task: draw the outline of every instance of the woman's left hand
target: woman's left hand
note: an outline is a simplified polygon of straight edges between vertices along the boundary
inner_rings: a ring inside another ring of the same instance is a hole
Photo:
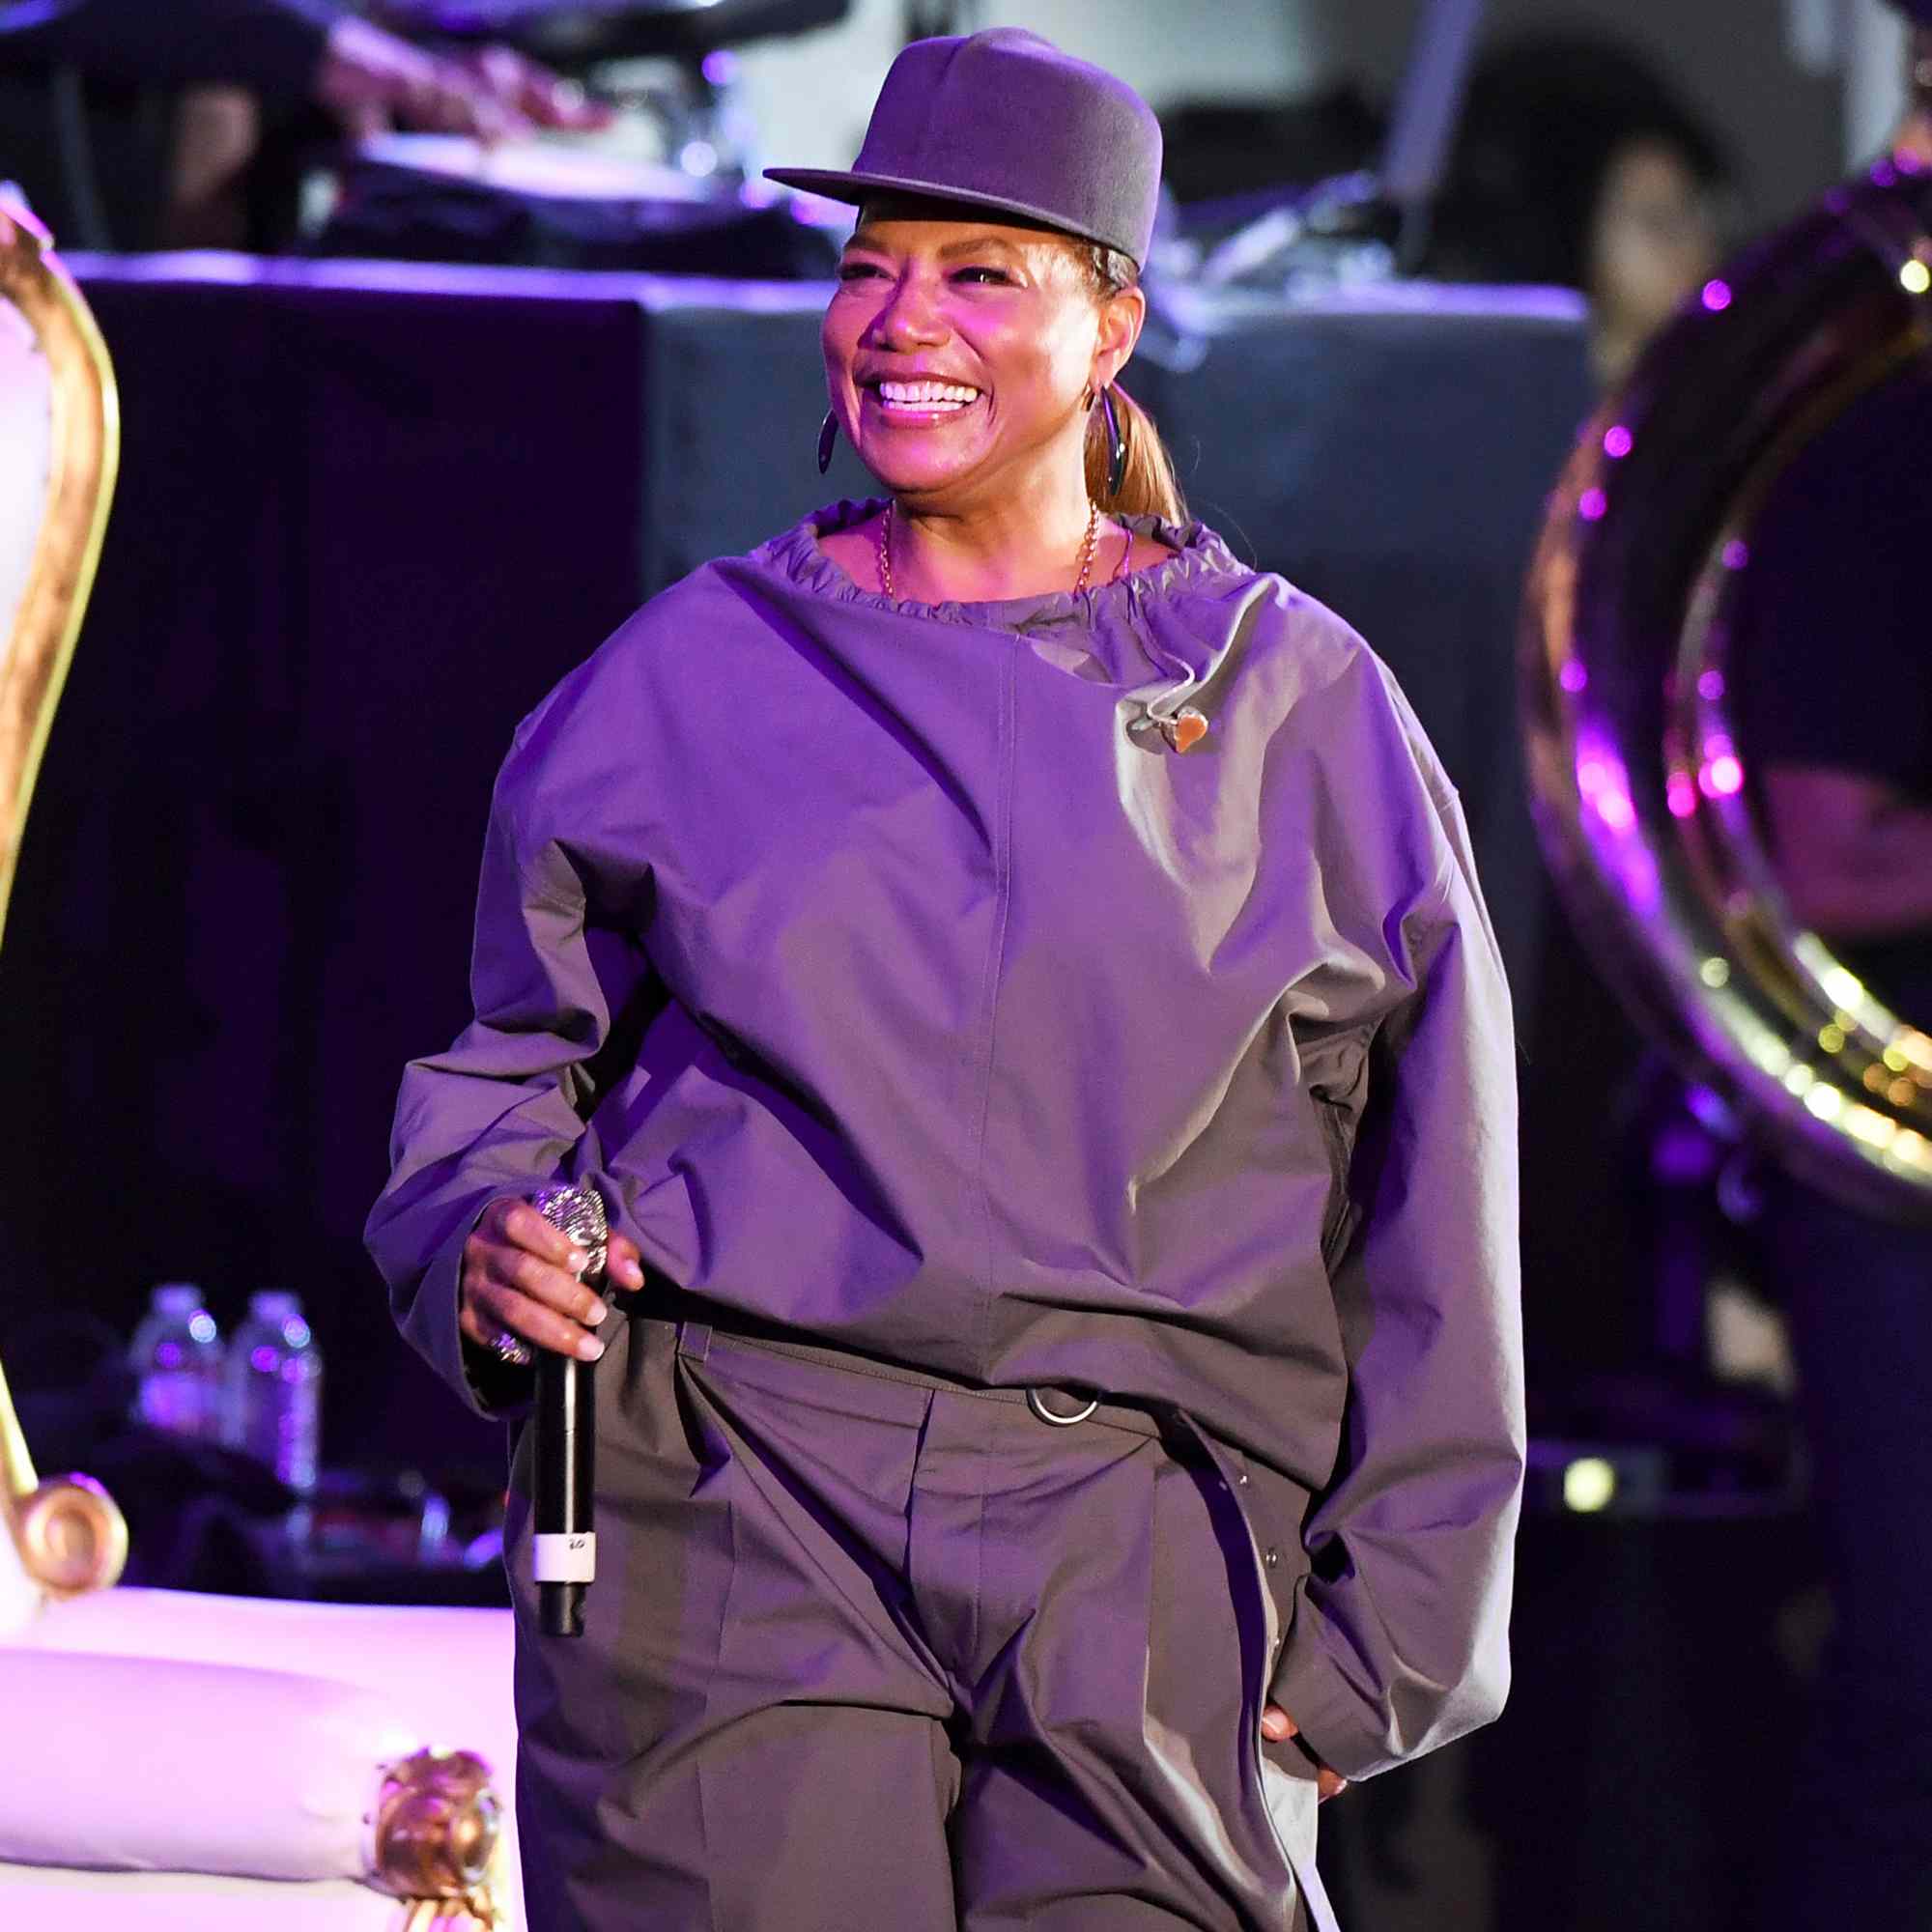
[[[1262,1734],[1271,1742],[1281,1743],[1298,1737],[1298,1726],[1286,1711],[1277,1705],[1268,1704],[1264,1709],[1261,1722]],[[1348,1780],[1321,1761],[1304,1745],[1304,1748],[1317,1768],[1318,1802],[1325,1802],[1347,1788]]]

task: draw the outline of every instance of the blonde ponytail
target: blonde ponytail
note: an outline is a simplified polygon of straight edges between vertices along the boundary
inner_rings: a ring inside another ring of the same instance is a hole
[[[1090,414],[1085,444],[1085,467],[1089,497],[1107,512],[1127,515],[1152,515],[1171,525],[1184,526],[1190,519],[1170,454],[1151,414],[1130,397],[1117,380],[1110,390],[1127,455],[1119,493],[1108,494],[1109,451],[1105,409],[1097,400]],[[1138,270],[1130,256],[1096,244],[1092,253],[1092,272],[1102,299],[1138,284]]]
[[[1119,425],[1126,446],[1126,459],[1119,495],[1108,496],[1109,448],[1104,408],[1097,402],[1092,413],[1084,448],[1088,494],[1105,512],[1131,515],[1154,515],[1170,525],[1186,526],[1188,511],[1175,474],[1172,459],[1150,413],[1132,399],[1117,381],[1110,388]]]

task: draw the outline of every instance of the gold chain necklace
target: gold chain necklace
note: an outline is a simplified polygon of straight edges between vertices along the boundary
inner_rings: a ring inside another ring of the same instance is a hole
[[[879,577],[884,595],[896,602],[891,559],[891,535],[894,525],[895,499],[889,498],[881,522],[877,546]],[[1078,595],[1087,588],[1097,543],[1100,515],[1097,502],[1090,502],[1090,514],[1079,554],[1079,568],[1073,594]],[[1131,551],[1131,536],[1125,550]],[[1127,554],[1123,552],[1122,566]]]

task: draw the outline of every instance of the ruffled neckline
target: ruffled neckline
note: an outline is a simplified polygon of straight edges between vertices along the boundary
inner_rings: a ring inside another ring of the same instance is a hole
[[[1138,534],[1157,539],[1176,553],[1163,561],[1081,592],[1056,591],[1013,599],[925,603],[862,587],[822,548],[820,538],[853,526],[883,511],[887,498],[843,499],[815,511],[753,553],[752,559],[775,569],[799,586],[833,601],[927,620],[1014,631],[1067,621],[1092,627],[1108,615],[1127,616],[1137,601],[1207,584],[1208,579],[1254,574],[1233,555],[1219,536],[1198,520],[1179,526],[1153,515],[1117,516],[1116,521]]]

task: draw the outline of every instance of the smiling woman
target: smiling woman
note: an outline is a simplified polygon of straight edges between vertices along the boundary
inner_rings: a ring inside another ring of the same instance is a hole
[[[828,553],[850,566],[869,543],[877,548],[880,588],[894,588],[890,520],[903,519],[905,552],[897,582],[927,582],[938,596],[1005,596],[1053,586],[1066,556],[1069,506],[1080,530],[1072,588],[1084,589],[1097,554],[1115,547],[1114,576],[1172,554],[1156,538],[1132,539],[1124,524],[1101,522],[1101,510],[1183,524],[1186,512],[1159,434],[1119,382],[1146,315],[1132,257],[1033,221],[999,221],[939,198],[886,195],[868,200],[846,250],[822,333],[833,416],[894,497],[873,526],[841,531],[828,539]]]
[[[406,1076],[389,1187],[368,1231],[405,1330],[475,1407],[512,1414],[529,1398],[528,1344],[597,1362],[599,1581],[576,1642],[542,1634],[524,1432],[505,1543],[518,1610],[521,1837],[531,1928],[983,1931],[1333,1932],[1315,1860],[1319,1801],[1481,1723],[1499,1707],[1521,1447],[1509,1009],[1454,795],[1388,673],[1343,622],[1186,519],[1158,438],[1119,387],[1141,328],[1160,136],[1137,95],[1028,33],[917,42],[892,67],[853,171],[780,175],[861,207],[822,330],[831,415],[881,485],[657,597],[525,722],[498,782],[477,919],[474,1025]],[[598,1190],[610,1211],[608,1307],[562,1237],[521,1198],[562,1179]]]
[[[1084,589],[1102,543],[1117,545],[1118,569],[1129,569],[1132,539],[1124,525],[1101,524],[1100,505],[1089,491],[1084,451],[1097,397],[1112,385],[1139,332],[1146,305],[1137,286],[1102,294],[1094,287],[1090,245],[1035,225],[1006,224],[941,202],[895,197],[869,203],[845,252],[822,333],[833,413],[892,497],[873,523],[832,536],[827,553],[850,566],[869,546],[877,550],[878,585],[939,601],[1018,595],[1052,588]],[[1141,561],[1168,553],[1150,537]],[[893,538],[902,532],[895,581]]]

